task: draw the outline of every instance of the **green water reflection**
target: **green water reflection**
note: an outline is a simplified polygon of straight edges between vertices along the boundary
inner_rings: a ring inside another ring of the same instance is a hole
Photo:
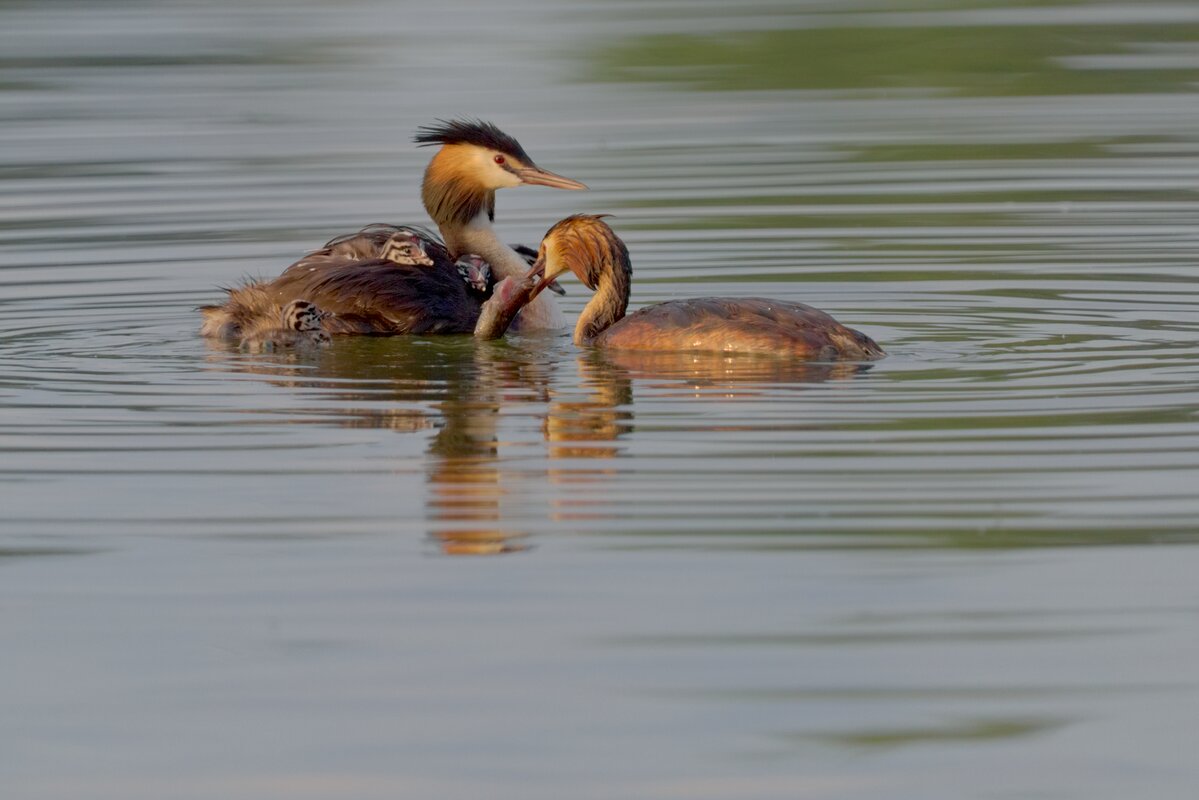
[[[1069,720],[1045,717],[1018,718],[998,717],[946,721],[942,724],[907,728],[885,728],[844,732],[807,733],[782,736],[793,741],[814,741],[833,745],[864,748],[890,748],[911,745],[943,743],[966,744],[972,742],[1013,739],[1046,733],[1068,725]]]
[[[1191,24],[1084,24],[915,27],[855,27],[847,14],[843,26],[799,27],[787,30],[734,32],[717,35],[660,34],[638,37],[601,49],[595,56],[595,79],[620,82],[665,81],[702,90],[942,90],[965,96],[1013,96],[1164,92],[1187,92],[1199,75],[1199,66],[1187,55],[1199,41],[1199,25]]]

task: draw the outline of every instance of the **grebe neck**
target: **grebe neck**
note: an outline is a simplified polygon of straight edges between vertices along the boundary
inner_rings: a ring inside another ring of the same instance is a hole
[[[577,345],[591,345],[605,331],[625,316],[630,296],[630,276],[628,271],[616,264],[608,262],[601,273],[595,293],[580,315],[574,333],[573,341]]]

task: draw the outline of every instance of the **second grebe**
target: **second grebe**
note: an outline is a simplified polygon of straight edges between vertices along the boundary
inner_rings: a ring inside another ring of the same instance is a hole
[[[305,299],[332,313],[324,328],[338,334],[458,333],[474,330],[480,299],[472,295],[460,277],[455,259],[470,252],[484,258],[497,278],[523,275],[529,266],[520,253],[500,241],[493,228],[496,190],[528,184],[564,189],[586,189],[584,184],[538,168],[518,142],[491,124],[479,121],[450,121],[419,129],[414,140],[421,145],[441,145],[426,169],[422,187],[422,203],[439,228],[445,244],[421,228],[376,225],[336,239],[287,268],[274,281],[256,281],[228,291],[228,300],[223,305],[203,307],[202,335],[235,339],[260,321],[275,321],[280,309],[292,300]],[[560,313],[547,295],[524,308],[518,324],[525,328],[556,328],[565,325]]]
[[[886,354],[870,337],[843,325],[825,313],[804,304],[761,298],[701,298],[669,301],[646,307],[626,317],[632,268],[626,245],[598,215],[573,215],[553,225],[542,241],[535,265],[523,279],[501,284],[483,311],[475,331],[478,338],[497,338],[523,303],[536,296],[556,276],[571,270],[595,294],[581,313],[574,332],[574,343],[611,349],[686,352],[691,351],[766,354],[813,361],[874,360]]]

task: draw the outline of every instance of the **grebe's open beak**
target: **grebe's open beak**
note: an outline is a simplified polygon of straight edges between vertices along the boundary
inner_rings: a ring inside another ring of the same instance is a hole
[[[521,285],[529,290],[528,299],[524,302],[530,302],[546,288],[552,289],[557,286],[556,275],[546,275],[546,259],[543,253],[536,260],[530,269],[521,279]]]
[[[516,169],[515,174],[526,184],[541,185],[554,188],[570,190],[584,190],[588,188],[585,184],[533,166]]]
[[[538,257],[530,269],[520,280],[522,291],[528,291],[528,296],[524,303],[526,304],[536,298],[543,290],[547,289],[559,295],[566,295],[566,290],[560,286],[556,278],[568,270],[562,269],[551,275],[546,275],[546,259],[543,255]]]

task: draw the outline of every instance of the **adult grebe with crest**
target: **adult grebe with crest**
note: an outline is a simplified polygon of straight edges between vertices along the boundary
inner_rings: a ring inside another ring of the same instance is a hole
[[[474,329],[482,299],[463,279],[456,258],[473,253],[486,261],[496,279],[525,274],[529,263],[515,250],[501,242],[493,228],[496,190],[529,184],[575,190],[587,188],[584,184],[537,167],[521,145],[494,125],[476,120],[457,120],[418,129],[414,141],[420,145],[441,145],[425,170],[421,195],[425,208],[440,230],[442,240],[416,226],[371,225],[355,234],[339,237],[293,264],[273,281],[256,281],[230,290],[223,305],[203,307],[202,335],[236,339],[264,320],[277,321],[281,309],[293,300],[309,301],[324,310],[323,329],[335,334],[464,333]],[[564,327],[564,320],[548,295],[522,309],[518,323],[523,329]]]
[[[533,299],[557,276],[571,270],[595,294],[581,313],[574,332],[574,343],[615,350],[634,350],[672,352],[716,352],[772,355],[812,361],[875,360],[886,354],[871,338],[839,323],[828,314],[800,303],[759,298],[700,298],[668,301],[643,308],[627,316],[632,268],[627,247],[600,215],[578,215],[565,218],[550,228],[540,246],[536,261],[524,278],[500,284],[482,312],[475,337],[487,339],[500,337],[521,305]]]

